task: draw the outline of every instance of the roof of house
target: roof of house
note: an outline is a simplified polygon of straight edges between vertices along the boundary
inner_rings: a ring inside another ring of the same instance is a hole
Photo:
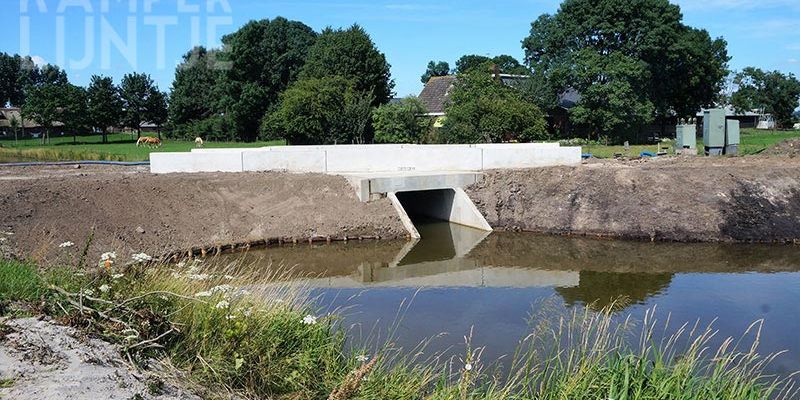
[[[423,89],[418,97],[426,108],[429,115],[444,115],[447,102],[449,98],[450,92],[457,78],[453,75],[439,76],[431,77]]]
[[[22,120],[20,109],[11,107],[12,108],[0,108],[0,128],[11,128],[11,119],[15,119],[18,121]],[[24,128],[36,128],[41,127],[36,121],[29,119],[25,119]],[[18,127],[22,129],[22,126],[18,123]]]

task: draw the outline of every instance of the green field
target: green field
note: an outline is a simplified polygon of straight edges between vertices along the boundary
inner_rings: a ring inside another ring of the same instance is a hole
[[[100,135],[78,137],[76,142],[73,137],[55,137],[46,145],[42,145],[40,139],[10,140],[0,141],[0,162],[53,161],[89,160],[124,161],[148,161],[150,152],[173,152],[188,151],[196,146],[193,141],[165,140],[161,148],[153,149],[143,146],[138,148],[135,144],[135,136],[124,134],[110,134],[108,144],[102,144]],[[740,153],[746,155],[758,153],[771,146],[784,140],[800,137],[800,131],[761,131],[753,129],[744,129],[742,133],[742,142],[740,146]],[[657,153],[658,145],[651,145],[632,145],[627,153],[622,145],[583,145],[583,153],[589,153],[598,158],[612,158],[616,153],[629,157],[635,157],[644,151]],[[204,148],[226,148],[241,147],[248,148],[284,145],[283,141],[245,143],[241,142],[207,142]],[[698,143],[698,148],[701,153],[703,145],[701,137]]]
[[[784,140],[796,138],[800,138],[800,131],[768,131],[752,129],[743,129],[741,137],[740,154],[747,155],[756,154]],[[627,153],[622,145],[583,145],[583,153],[590,153],[596,158],[612,158],[616,154],[622,154],[627,157],[637,157],[641,152],[645,151],[657,153],[659,145],[654,144],[650,145],[631,145]],[[703,151],[703,144],[702,137],[698,137],[698,151],[701,155]]]
[[[16,141],[8,140],[0,141],[0,162],[51,161],[90,160],[123,161],[148,161],[150,152],[173,152],[188,151],[196,146],[194,141],[165,140],[160,148],[152,149],[145,146],[136,147],[136,136],[125,134],[108,134],[109,143],[103,144],[101,136],[79,136],[76,142],[73,137],[53,137],[47,145],[42,145],[40,139],[28,139]],[[245,143],[239,142],[206,142],[204,148],[258,147],[284,145],[283,141]]]

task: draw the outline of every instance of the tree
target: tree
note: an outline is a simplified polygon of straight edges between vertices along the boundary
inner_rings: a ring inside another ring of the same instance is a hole
[[[526,75],[531,72],[515,58],[509,55],[500,55],[492,58],[491,63],[493,63],[501,73],[507,74],[520,75]]]
[[[120,91],[120,98],[122,99],[124,112],[123,121],[127,127],[137,130],[137,139],[141,137],[141,124],[147,121],[148,112],[147,105],[148,107],[149,98],[154,91],[155,84],[149,75],[145,74],[133,73],[124,76],[121,82]]]
[[[34,120],[45,129],[42,139],[42,144],[46,143],[47,139],[50,135],[52,129],[59,120],[60,110],[66,103],[65,95],[66,93],[62,85],[48,84],[30,87],[23,107],[24,113]]]
[[[763,112],[772,114],[778,125],[783,128],[791,127],[794,122],[794,113],[800,102],[800,81],[792,74],[784,74],[778,71],[766,72],[758,68],[748,67],[734,77],[734,83],[739,87],[732,97],[732,103],[738,111],[748,111],[760,108]]]
[[[207,119],[218,113],[218,105],[215,100],[216,96],[215,90],[222,71],[217,61],[217,51],[208,51],[203,47],[197,47],[184,55],[182,63],[177,67],[174,80],[169,98],[169,120],[174,126],[179,126],[196,121]]]
[[[364,29],[356,24],[345,30],[328,28],[323,31],[309,50],[308,57],[301,73],[302,78],[321,78],[333,76],[341,76],[353,82],[354,90],[361,92],[370,92],[374,100],[374,105],[385,104],[391,97],[395,82],[391,79],[390,68],[384,54],[380,52]]]
[[[156,127],[159,139],[161,139],[161,127],[167,122],[169,114],[168,111],[168,102],[167,95],[156,88],[153,89],[148,97],[148,100],[146,106],[146,120],[156,125]]]
[[[377,143],[420,143],[425,135],[431,128],[431,119],[425,116],[426,110],[425,106],[415,97],[407,97],[398,102],[379,106],[373,113],[372,118],[375,133],[374,140]]]
[[[119,89],[115,86],[111,77],[105,77],[94,75],[87,90],[88,113],[90,124],[101,131],[103,143],[108,143],[107,133],[109,127],[117,126],[120,122],[123,116],[123,103],[119,93]]]
[[[17,115],[12,115],[12,116],[9,122],[11,128],[13,133],[14,133],[14,138],[16,144],[18,137],[18,128],[19,128],[21,124],[20,120],[15,116]],[[23,127],[24,129],[24,123],[23,125],[22,123]]]
[[[296,79],[306,59],[310,46],[315,42],[316,34],[310,27],[302,23],[279,17],[272,20],[251,21],[232,34],[222,37],[223,48],[219,53],[219,60],[225,68],[214,90],[219,94],[219,103],[210,107],[230,120],[223,125],[230,126],[238,139],[248,141],[256,140],[260,122],[267,110],[277,102],[281,93]],[[178,108],[175,113],[181,112]]]
[[[455,72],[458,74],[463,74],[475,69],[479,68],[483,69],[487,66],[486,71],[488,72],[488,66],[491,62],[491,58],[486,56],[476,55],[465,55],[456,61],[456,67]]]
[[[525,75],[531,72],[515,58],[509,55],[500,55],[492,57],[477,55],[472,55],[465,55],[456,61],[456,73],[465,73],[477,69],[487,72],[491,72],[494,65],[499,73],[518,75]]]
[[[421,77],[421,81],[424,85],[429,81],[431,77],[438,76],[447,76],[450,72],[450,68],[448,63],[444,61],[440,61],[436,62],[434,61],[430,61],[427,66],[427,70]]]
[[[18,60],[15,60],[15,57],[0,51],[0,107],[4,107],[5,105],[9,104],[14,92],[17,90],[20,64]]]
[[[447,117],[442,128],[441,135],[447,143],[472,143],[487,142],[528,141],[544,139],[547,135],[545,118],[539,108],[523,99],[518,91],[505,85],[479,69],[459,75],[452,91],[450,102],[446,109]]]
[[[64,100],[59,112],[60,118],[65,130],[73,132],[73,141],[77,143],[77,136],[80,131],[87,130],[90,124],[87,102],[87,93],[84,88],[71,84],[63,85],[63,96]]]
[[[570,89],[577,90],[583,97],[571,114],[574,122],[585,125],[600,135],[636,129],[658,117],[689,117],[701,108],[713,103],[721,90],[728,60],[725,41],[719,39],[712,41],[707,32],[687,27],[683,24],[680,8],[666,0],[565,0],[556,15],[543,15],[533,22],[530,35],[523,41],[527,66],[551,83],[551,98]]]
[[[361,143],[365,141],[364,130],[369,123],[372,99],[370,94],[355,90],[354,84],[343,77],[335,76],[331,77],[301,79],[296,82],[282,94],[280,106],[265,118],[262,129],[262,136],[266,139],[284,138],[289,144],[316,144]]]

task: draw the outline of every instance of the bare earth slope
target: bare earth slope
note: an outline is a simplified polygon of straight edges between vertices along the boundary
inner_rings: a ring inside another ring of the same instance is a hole
[[[403,237],[406,233],[395,211],[387,199],[367,204],[358,201],[353,190],[343,178],[321,175],[300,175],[271,173],[151,175],[144,170],[132,170],[118,167],[50,168],[29,168],[9,167],[0,169],[0,237],[18,255],[40,259],[52,258],[61,242],[72,241],[78,249],[82,247],[94,228],[91,256],[107,251],[117,251],[123,257],[140,252],[157,255],[198,246],[234,243],[263,239],[280,238],[304,240],[314,236],[380,236],[384,238]]]
[[[467,191],[494,228],[562,234],[595,235],[651,240],[686,241],[725,241],[790,242],[800,240],[800,159],[778,157],[739,157],[735,158],[668,158],[659,160],[619,162],[614,161],[591,163],[578,168],[548,168],[512,171],[497,171],[486,174],[484,181]]]

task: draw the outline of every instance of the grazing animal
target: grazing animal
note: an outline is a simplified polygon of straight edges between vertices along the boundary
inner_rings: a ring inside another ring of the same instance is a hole
[[[203,139],[201,137],[197,137],[195,140],[196,147],[201,148],[203,147],[204,143]]]
[[[136,144],[138,148],[141,145],[146,145],[151,148],[158,147],[160,147],[162,143],[161,140],[155,137],[143,136],[138,139]]]

